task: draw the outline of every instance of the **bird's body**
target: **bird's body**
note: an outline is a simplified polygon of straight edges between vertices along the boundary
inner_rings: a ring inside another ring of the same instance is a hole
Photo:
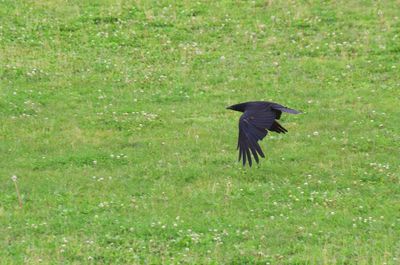
[[[239,131],[238,144],[237,148],[239,149],[239,160],[242,159],[244,166],[247,160],[250,166],[252,165],[252,159],[251,154],[252,154],[256,162],[260,162],[258,156],[265,157],[258,142],[264,138],[268,133],[268,131],[273,131],[279,133],[285,133],[288,131],[276,121],[280,119],[282,112],[294,114],[300,113],[299,111],[285,107],[277,103],[262,101],[254,101],[252,102],[246,102],[230,106],[227,109],[238,111],[243,113],[239,120]]]

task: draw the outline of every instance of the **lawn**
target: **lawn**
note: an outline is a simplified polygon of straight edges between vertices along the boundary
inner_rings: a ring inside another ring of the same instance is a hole
[[[2,0],[0,7],[0,264],[352,264],[400,264],[400,1],[384,1],[99,1],[28,1]],[[269,100],[303,111],[302,115],[282,115],[281,124],[290,132],[284,135],[271,133],[260,143],[267,157],[250,169],[237,162],[238,113],[224,109],[228,105],[251,100]],[[16,174],[23,205],[21,210],[12,178]]]

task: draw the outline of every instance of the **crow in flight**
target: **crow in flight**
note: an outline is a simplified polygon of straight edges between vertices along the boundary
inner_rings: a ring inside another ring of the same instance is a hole
[[[273,131],[279,133],[285,133],[288,131],[277,122],[280,118],[283,111],[288,113],[295,114],[301,113],[299,111],[285,107],[277,103],[261,101],[255,101],[253,102],[247,102],[234,105],[227,107],[227,109],[243,112],[243,113],[239,120],[239,131],[238,144],[237,148],[239,149],[239,162],[241,158],[243,162],[243,167],[246,163],[246,159],[248,161],[250,168],[252,165],[252,160],[250,152],[252,153],[256,162],[259,162],[258,154],[259,155],[264,158],[265,157],[258,142],[258,141],[263,139],[268,133],[268,131]]]

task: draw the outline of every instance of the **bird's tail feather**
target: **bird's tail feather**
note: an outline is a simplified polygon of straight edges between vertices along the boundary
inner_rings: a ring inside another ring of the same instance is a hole
[[[276,121],[275,120],[270,129],[270,130],[278,133],[286,133],[287,131],[287,129],[286,129]]]

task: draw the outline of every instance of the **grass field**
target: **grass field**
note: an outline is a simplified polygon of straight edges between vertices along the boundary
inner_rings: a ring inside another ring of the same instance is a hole
[[[394,1],[116,1],[20,1],[2,0],[0,7],[0,264],[354,264],[400,264],[400,1]],[[285,135],[269,134],[261,144],[268,157],[250,169],[237,162],[237,124],[240,113],[224,109],[229,105],[250,100],[271,100],[303,111],[302,115],[284,115],[281,124],[290,131]],[[16,176],[24,205],[20,210],[12,175]]]

